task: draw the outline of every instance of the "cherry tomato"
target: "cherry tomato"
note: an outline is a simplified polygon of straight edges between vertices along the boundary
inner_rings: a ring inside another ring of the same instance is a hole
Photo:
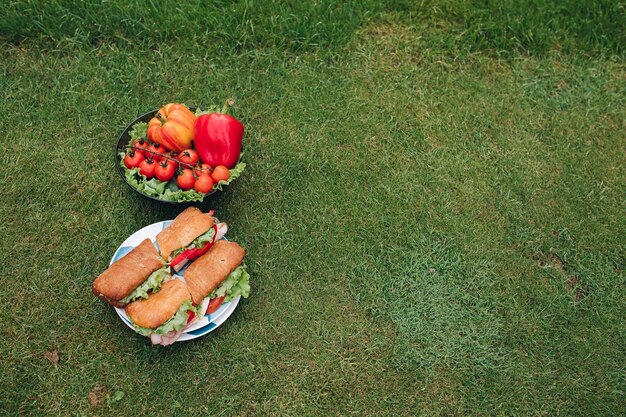
[[[153,178],[155,174],[156,166],[157,165],[153,159],[149,157],[149,158],[145,159],[141,162],[139,166],[140,170],[140,174],[144,175],[145,177],[149,179]]]
[[[149,142],[143,139],[139,139],[141,140],[134,141],[132,145],[134,149],[142,151],[143,152],[145,156],[144,150],[148,149],[149,145],[150,146]]]
[[[197,164],[199,159],[198,155],[196,151],[192,149],[186,149],[181,152],[178,157],[179,161],[184,164],[195,165]]]
[[[200,164],[202,165],[198,165],[194,168],[194,172],[197,177],[206,174],[210,175],[211,173],[211,166],[207,164]]]
[[[220,307],[224,300],[225,296],[221,296],[223,297],[214,298],[210,300],[205,314],[211,314],[218,310],[219,306]]]
[[[138,167],[141,162],[145,159],[143,153],[140,151],[136,151],[138,150],[131,149],[126,155],[124,159],[124,163],[125,165],[128,169],[132,169]]]
[[[155,162],[159,162],[163,159],[161,155],[158,154],[163,154],[167,153],[167,149],[163,146],[159,144],[155,143],[154,143],[147,147],[147,153],[151,155]]]
[[[201,193],[207,193],[211,191],[213,187],[214,183],[213,179],[208,175],[202,175],[198,177],[199,178],[195,181],[194,188],[195,190]]]
[[[155,172],[156,177],[160,180],[166,182],[170,180],[174,177],[176,169],[174,161],[166,159],[164,159],[158,163]]]
[[[188,317],[187,324],[188,324],[194,319],[196,315],[194,311],[190,310],[188,310],[187,313],[188,313]]]
[[[177,159],[178,157],[178,152],[174,151],[171,151],[166,154],[169,158],[173,158],[169,161],[174,164],[176,170],[178,168],[179,164]]]
[[[230,176],[230,174],[229,169],[222,165],[217,165],[219,166],[216,166],[211,176],[213,180],[216,184],[220,181],[227,181]]]
[[[177,184],[181,189],[186,190],[193,188],[196,181],[191,169],[184,168],[177,176]]]

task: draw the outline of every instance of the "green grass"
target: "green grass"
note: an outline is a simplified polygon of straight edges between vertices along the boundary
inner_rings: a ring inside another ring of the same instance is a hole
[[[619,3],[571,2],[569,8],[470,1],[414,4],[299,2],[280,9],[265,3],[214,3],[203,16],[196,5],[177,14],[142,14],[138,8],[116,4],[14,3],[2,10],[0,131],[3,145],[0,256],[0,415],[23,415],[621,415],[625,413],[625,309],[624,136],[626,105],[623,52],[623,8]],[[116,136],[137,115],[173,100],[202,105],[220,103],[231,95],[237,99],[236,115],[246,124],[246,172],[233,185],[204,204],[230,224],[229,237],[246,246],[253,294],[219,330],[194,342],[156,349],[123,326],[111,308],[93,297],[89,286],[127,235],[148,224],[173,217],[183,208],[156,204],[132,193],[115,173],[113,159]],[[60,357],[56,367],[44,355],[54,350]],[[103,401],[92,406],[90,392]],[[190,23],[181,33],[180,18]]]

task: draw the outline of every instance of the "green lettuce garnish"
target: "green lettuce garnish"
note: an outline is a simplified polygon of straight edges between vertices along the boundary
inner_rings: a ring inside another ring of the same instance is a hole
[[[130,302],[140,298],[148,298],[148,292],[151,291],[158,290],[161,286],[164,280],[169,274],[168,269],[164,267],[153,272],[145,281],[132,292],[127,296],[120,301],[123,303],[130,303]]]
[[[216,113],[219,112],[219,108],[217,106],[213,105],[214,106],[210,106],[207,110],[204,111],[202,110],[198,107],[195,112],[195,116],[197,117],[206,114]]]
[[[143,122],[139,122],[132,126],[134,127],[130,130],[129,134],[131,138],[131,142],[142,139],[147,139],[147,132],[148,124]]]
[[[209,299],[225,296],[224,302],[228,302],[240,296],[244,298],[248,298],[250,290],[249,280],[250,276],[246,269],[246,265],[244,264],[234,270],[221,285],[210,294]]]
[[[187,323],[189,317],[187,311],[191,310],[197,313],[196,308],[194,308],[190,300],[186,300],[179,308],[175,315],[163,324],[155,329],[146,328],[133,324],[136,331],[144,336],[149,336],[154,333],[162,335],[173,331],[177,332],[183,328],[184,328]]]

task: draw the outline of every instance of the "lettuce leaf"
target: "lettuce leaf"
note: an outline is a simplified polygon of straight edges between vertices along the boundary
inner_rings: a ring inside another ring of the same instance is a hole
[[[198,107],[195,112],[195,116],[197,117],[206,114],[216,113],[219,112],[219,108],[217,106],[213,105],[214,106],[210,106],[207,110],[204,111],[202,110]]]
[[[180,307],[173,317],[160,326],[154,329],[145,328],[132,323],[137,332],[145,336],[149,336],[154,333],[163,335],[171,331],[179,331],[187,325],[188,315],[187,311],[191,310],[197,313],[190,300],[186,300]]]
[[[228,302],[240,296],[244,298],[248,298],[250,290],[249,280],[250,276],[248,272],[245,263],[234,270],[221,285],[210,294],[208,298],[216,298],[226,296],[223,302]]]
[[[147,132],[148,124],[143,122],[139,122],[135,124],[134,124],[132,129],[128,132],[131,138],[131,142],[141,139],[147,139]]]
[[[168,269],[164,267],[153,272],[145,281],[132,292],[127,296],[120,301],[124,303],[130,303],[130,302],[140,298],[148,298],[148,292],[152,290],[159,290],[164,280],[169,274]]]

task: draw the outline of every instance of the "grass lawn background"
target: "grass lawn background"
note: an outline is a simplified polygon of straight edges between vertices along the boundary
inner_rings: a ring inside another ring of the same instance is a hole
[[[0,236],[0,415],[621,415],[626,412],[625,349],[625,143],[624,8],[620,2],[565,1],[556,6],[538,0],[525,2],[278,2],[195,2],[177,9],[173,2],[124,4],[116,2],[12,2],[0,11],[2,182]],[[173,217],[183,208],[156,204],[128,190],[113,168],[116,137],[134,117],[171,101],[210,106],[232,96],[238,101],[234,114],[245,123],[246,171],[233,185],[204,204],[230,224],[229,237],[245,246],[252,277],[252,295],[219,330],[193,342],[160,349],[128,330],[109,307],[92,296],[90,286],[124,238],[145,225]],[[50,352],[58,352],[58,364],[49,361]]]

